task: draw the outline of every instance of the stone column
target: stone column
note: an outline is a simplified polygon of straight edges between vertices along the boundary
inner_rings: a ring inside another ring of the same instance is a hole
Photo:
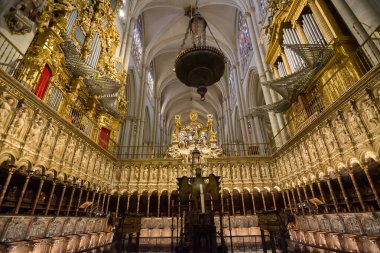
[[[131,50],[132,46],[134,29],[136,21],[136,19],[137,18],[133,17],[130,19],[128,33],[126,40],[126,45],[123,60],[124,66],[127,70],[128,68],[128,67],[131,55]]]
[[[291,190],[294,204],[295,208],[296,213],[298,210],[297,202],[296,199],[293,187]]]
[[[139,213],[140,209],[140,199],[141,195],[138,195],[137,198],[137,207],[136,212]]]
[[[244,199],[244,190],[243,193],[241,193],[242,206],[243,210],[243,215],[246,216],[246,213]]]
[[[316,198],[313,186],[313,184],[312,182],[309,186],[310,190],[312,194],[312,197],[315,198]]]
[[[37,192],[33,205],[32,212],[31,210],[31,215],[34,215],[39,199],[42,189],[43,186],[46,179],[46,176],[42,176],[40,180],[40,184],[38,189]]]
[[[0,208],[2,205],[3,201],[5,197],[6,192],[8,188],[10,181],[13,175],[13,174],[16,170],[15,168],[11,168],[8,170],[8,174],[2,189],[0,197]]]
[[[234,195],[230,194],[231,198],[232,213],[233,216],[235,216],[235,212],[234,203],[233,196]]]
[[[117,203],[116,208],[115,217],[118,217],[119,206],[120,200],[120,194],[118,194],[117,197]]]
[[[340,188],[342,192],[343,197],[347,208],[348,212],[351,212],[351,208],[349,204],[348,199],[346,195],[344,187],[342,182],[340,174],[339,176],[338,174],[337,178]]]
[[[104,210],[105,200],[108,195],[109,194],[103,193],[102,196],[102,202],[101,211],[103,214]]]
[[[339,211],[336,200],[334,194],[331,184],[330,179],[327,179],[326,181],[330,192],[331,198],[332,198],[335,209],[335,210],[338,214]]]
[[[66,216],[69,216],[71,207],[72,205],[73,198],[76,190],[76,185],[74,185],[76,184],[72,185],[72,189],[69,201],[68,207],[66,211]]]
[[[274,210],[277,210],[277,208],[275,196],[273,191],[271,191],[272,198],[274,206]]]
[[[99,190],[97,198],[97,210],[99,213],[100,209],[100,203],[101,193]]]
[[[160,200],[161,194],[158,194],[158,198],[157,211],[157,217],[160,217]]]
[[[354,187],[357,195],[363,212],[365,212],[366,209],[364,203],[359,189],[357,185],[356,180],[352,171],[350,171],[349,174]]]
[[[364,171],[368,180],[369,183],[372,191],[374,195],[374,196],[379,208],[380,208],[380,200],[375,186],[372,180],[371,175],[370,175],[368,166],[365,166],[364,169]]]
[[[299,188],[298,186],[296,189],[300,204],[301,208],[302,214],[305,215],[305,211],[303,206],[302,199]]]
[[[324,203],[324,205],[326,213],[328,213],[328,209],[326,200],[324,194],[321,184],[321,182],[319,181],[317,181],[318,188],[320,192],[322,200]]]
[[[147,217],[149,217],[150,202],[151,193],[150,195],[148,192],[147,205]]]
[[[380,54],[379,50],[373,42],[372,40],[368,40],[370,36],[364,28],[362,24],[355,15],[353,11],[349,6],[345,0],[330,0],[336,8],[338,12],[341,16],[343,20],[346,24],[351,33],[355,38],[360,45],[364,43],[364,51],[370,59],[374,65],[378,63],[380,59]],[[360,8],[362,4],[358,5],[355,5],[355,8]]]
[[[48,214],[50,207],[51,202],[53,194],[54,194],[55,186],[56,188],[57,180],[55,179],[54,178],[52,188],[50,193],[47,205],[45,212],[45,216],[48,215]]]
[[[221,203],[222,215],[224,212],[224,203],[223,192],[222,190],[221,197]]]
[[[64,182],[62,191],[60,199],[58,208],[57,212],[57,216],[59,216],[59,215],[63,201],[65,193],[67,186],[67,182]]]
[[[256,210],[254,198],[254,194],[252,191],[251,196],[252,204],[254,215],[256,214]]]
[[[18,214],[20,208],[25,194],[25,192],[27,188],[30,178],[31,175],[28,171],[28,173],[25,180],[21,193],[20,197],[15,210],[15,214]]]
[[[261,83],[263,83],[267,81],[266,75],[264,70],[263,61],[262,61],[260,52],[258,42],[254,35],[255,34],[254,25],[255,21],[252,16],[249,12],[245,14],[251,18],[247,19],[247,23],[250,33],[251,42],[252,44],[253,56],[256,60],[257,68]],[[276,116],[273,112],[268,113],[273,133],[275,136],[279,131],[279,127]],[[266,104],[271,104],[273,103],[271,95],[269,90],[270,89],[263,85],[262,84],[262,88],[265,101]],[[282,140],[277,144],[282,145],[282,141]],[[252,13],[254,14],[253,10]]]
[[[126,211],[128,212],[129,211],[130,199],[131,196],[128,192],[127,197],[127,206]]]
[[[92,205],[90,206],[90,210],[89,217],[93,216],[92,215],[91,209],[92,210],[93,210],[95,201],[96,191],[97,190],[93,190],[92,198],[91,203],[92,201]]]
[[[168,210],[167,214],[168,212],[168,217],[170,217],[170,202],[171,196],[168,192]]]
[[[261,191],[261,194],[263,203],[264,211],[268,210],[267,209],[265,200],[264,191]]]
[[[80,190],[77,204],[75,212],[75,216],[77,216],[79,209],[80,204],[83,192],[83,188],[81,187],[80,186]]]
[[[288,188],[286,191],[289,204],[289,207],[292,214],[293,212],[293,210],[290,197],[289,190]]]
[[[281,195],[283,200],[284,206],[287,210],[288,207],[287,206],[285,195],[284,190],[281,190]]]
[[[109,204],[111,196],[111,194],[108,194],[107,197],[106,211],[106,215],[108,212],[109,208]]]

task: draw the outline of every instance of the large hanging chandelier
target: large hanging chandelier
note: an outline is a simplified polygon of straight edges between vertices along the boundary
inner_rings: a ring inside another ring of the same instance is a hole
[[[175,66],[174,70],[178,79],[183,83],[188,86],[197,88],[197,92],[201,95],[201,100],[205,100],[205,95],[207,91],[206,87],[218,82],[224,73],[225,67],[225,58],[216,40],[208,26],[206,21],[200,13],[196,3],[195,13],[191,18],[183,41],[175,62]],[[206,28],[207,28],[217,44],[218,48],[206,45]],[[185,44],[189,34],[191,32],[191,47],[185,48]]]

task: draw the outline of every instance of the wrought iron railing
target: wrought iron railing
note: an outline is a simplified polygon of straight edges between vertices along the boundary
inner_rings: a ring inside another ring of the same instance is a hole
[[[369,37],[367,41],[357,48],[355,51],[348,55],[336,55],[328,65],[331,71],[331,75],[322,78],[320,77],[315,89],[306,98],[307,102],[304,108],[294,113],[287,121],[286,125],[272,138],[271,142],[272,152],[274,152],[298,134],[302,130],[319,118],[320,115],[333,105],[341,97],[352,89],[366,74],[379,65],[380,59],[380,43],[380,26]]]
[[[223,156],[231,157],[238,156],[269,156],[270,154],[270,147],[269,143],[254,143],[252,144],[222,144],[221,147],[223,150]]]

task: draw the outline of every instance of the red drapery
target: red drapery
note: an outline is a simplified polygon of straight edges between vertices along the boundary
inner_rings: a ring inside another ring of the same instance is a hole
[[[52,75],[52,73],[48,65],[45,65],[42,72],[37,85],[35,89],[35,93],[38,98],[43,99],[44,96],[49,84],[49,81]]]
[[[110,130],[106,128],[102,127],[101,129],[99,141],[99,145],[104,148],[107,148],[109,143],[110,137]]]

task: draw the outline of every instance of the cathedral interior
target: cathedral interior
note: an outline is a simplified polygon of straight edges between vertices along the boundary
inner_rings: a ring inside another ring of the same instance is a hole
[[[0,252],[24,253],[71,252],[313,252],[380,252],[380,104],[380,0],[51,0],[0,0]],[[267,217],[279,217],[282,225],[269,225]]]

